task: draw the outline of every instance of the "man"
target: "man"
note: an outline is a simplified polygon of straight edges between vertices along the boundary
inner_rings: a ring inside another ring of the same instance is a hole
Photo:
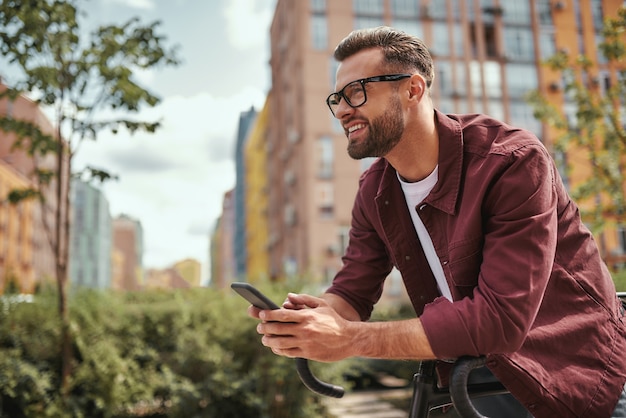
[[[328,96],[327,105],[345,129],[351,158],[381,157],[362,175],[354,205],[349,244],[343,259],[344,265],[323,297],[289,294],[283,310],[263,311],[250,307],[250,315],[263,321],[257,326],[263,343],[279,355],[332,362],[353,356],[392,359],[453,359],[466,355],[487,357],[487,367],[535,417],[617,417],[626,377],[626,320],[612,281],[589,231],[582,223],[576,205],[570,199],[548,152],[534,135],[482,115],[445,115],[434,109],[429,91],[434,75],[432,58],[422,40],[387,27],[354,31],[337,46],[334,57],[340,62],[336,76],[337,92]],[[366,322],[383,289],[383,282],[394,265],[400,271],[418,318],[403,321]]]

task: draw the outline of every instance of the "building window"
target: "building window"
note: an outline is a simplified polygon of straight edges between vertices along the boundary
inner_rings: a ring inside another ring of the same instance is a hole
[[[317,205],[319,212],[321,218],[331,218],[334,213],[334,186],[332,182],[320,182],[317,186]]]
[[[433,41],[431,50],[432,50],[433,55],[440,56],[450,56],[450,46],[449,42],[450,40],[448,26],[445,22],[433,22]]]
[[[538,0],[536,5],[536,9],[538,14],[539,20],[540,25],[545,26],[553,26],[552,13],[552,7],[551,0]]]
[[[344,254],[348,246],[349,242],[349,237],[350,227],[348,226],[340,226],[338,231],[338,235],[340,254]]]
[[[367,16],[356,16],[354,23],[354,29],[361,29],[382,26],[384,22],[382,17]]]
[[[317,172],[318,177],[322,179],[331,179],[333,176],[334,154],[334,146],[332,138],[327,136],[323,136],[318,139],[317,144]]]
[[[423,25],[421,25],[419,21],[411,19],[406,19],[398,17],[392,18],[392,26],[397,29],[412,35],[416,36],[421,39],[424,39],[423,29]]]
[[[527,103],[523,101],[512,101],[509,106],[510,114],[510,124],[514,126],[518,126],[526,129],[532,132],[537,136],[540,137],[542,132],[541,122],[534,117],[532,107]]]
[[[497,56],[496,39],[495,28],[492,23],[484,23],[482,27],[482,31],[484,38],[482,39],[476,38],[479,32],[476,23],[472,23],[470,26],[471,30],[470,37],[470,43],[473,49],[473,57],[478,57],[478,45],[483,44],[487,55],[485,56],[494,58]]]
[[[383,0],[353,0],[353,10],[355,14],[368,15],[383,15]]]
[[[626,225],[621,225],[617,227],[618,241],[618,245],[619,245],[618,249],[617,249],[620,254],[622,254],[626,253]]]
[[[470,64],[470,72],[472,91],[475,92],[482,92],[482,83],[484,82],[486,95],[490,98],[502,98],[502,87],[500,69],[500,64],[493,61],[486,61],[481,64],[479,61],[472,61]]]
[[[414,18],[419,18],[419,0],[391,0],[391,7],[393,17]]]
[[[284,224],[287,226],[293,226],[296,224],[297,218],[296,209],[294,205],[290,203],[284,207],[283,217],[284,215]]]
[[[326,0],[310,0],[310,3],[311,11],[315,13],[325,13],[326,11]]]
[[[527,28],[517,28],[505,27],[504,32],[504,49],[506,52],[506,56],[508,60],[521,61],[534,61],[533,35],[531,30]]]
[[[383,17],[383,0],[353,0],[353,9],[355,16],[354,25],[354,29],[359,29],[380,26],[384,24]]]
[[[530,16],[530,2],[526,1],[510,1],[508,2],[500,2],[503,6],[503,21],[508,24],[525,25],[529,25],[531,21]]]
[[[376,157],[367,157],[359,160],[360,168],[360,172],[362,173],[368,169],[369,169],[372,164],[379,158]]]
[[[446,1],[434,0],[429,3],[428,9],[429,17],[433,19],[437,19],[444,20],[447,18],[447,12]]]
[[[436,69],[436,76],[435,78],[436,84],[442,96],[451,96],[454,90],[453,80],[450,62],[441,60],[437,62]]]
[[[328,37],[327,20],[325,15],[316,15],[311,16],[311,31],[312,47],[317,50],[324,50],[324,51],[328,49]]]
[[[604,15],[602,7],[602,0],[591,0],[591,4],[592,14],[594,24],[594,28],[597,33],[601,32],[603,28],[604,24]]]
[[[464,30],[464,26],[457,24],[452,27],[453,44],[454,43],[453,47],[453,51],[455,56],[460,57],[464,56],[464,49],[465,51],[464,42],[465,37]]]
[[[538,86],[536,66],[531,65],[512,63],[508,63],[505,67],[509,96],[517,98],[523,98],[526,93],[530,90],[535,90]]]
[[[539,45],[541,58],[545,60],[555,55],[556,53],[556,47],[555,36],[553,30],[548,30],[542,29],[539,35]]]

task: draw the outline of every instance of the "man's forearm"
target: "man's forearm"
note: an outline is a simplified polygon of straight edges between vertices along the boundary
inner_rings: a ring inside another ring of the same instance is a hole
[[[384,359],[427,360],[436,358],[425,334],[420,320],[416,318],[407,320],[382,322],[362,322],[350,324],[353,329],[350,333],[356,355],[362,357]]]
[[[356,356],[386,359],[426,360],[435,358],[429,343],[419,319],[387,322],[361,322],[358,314],[354,308],[341,297],[327,292],[322,297],[344,318],[355,323],[351,325]]]

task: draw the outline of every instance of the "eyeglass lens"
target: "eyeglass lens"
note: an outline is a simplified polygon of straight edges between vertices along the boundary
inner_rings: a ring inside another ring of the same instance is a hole
[[[351,107],[358,107],[364,104],[366,100],[366,95],[364,85],[360,80],[352,82],[347,85],[339,92],[333,94],[329,96],[328,100],[328,104],[333,112],[334,113],[336,109],[339,105],[341,98],[344,98]]]

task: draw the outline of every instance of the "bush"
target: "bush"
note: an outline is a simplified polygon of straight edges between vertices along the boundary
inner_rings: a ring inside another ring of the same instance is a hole
[[[188,290],[121,293],[81,290],[74,293],[71,299],[71,327],[75,359],[68,397],[60,398],[60,322],[58,318],[55,295],[51,293],[37,295],[34,303],[5,304],[0,316],[0,416],[23,417],[211,417],[229,418],[288,417],[316,417],[325,415],[320,400],[300,383],[292,360],[276,356],[261,344],[255,329],[257,323],[246,315],[247,303],[229,290],[224,292],[202,288]],[[342,365],[313,365],[314,372],[323,379],[341,385]],[[278,301],[287,293],[279,288],[263,289]]]

